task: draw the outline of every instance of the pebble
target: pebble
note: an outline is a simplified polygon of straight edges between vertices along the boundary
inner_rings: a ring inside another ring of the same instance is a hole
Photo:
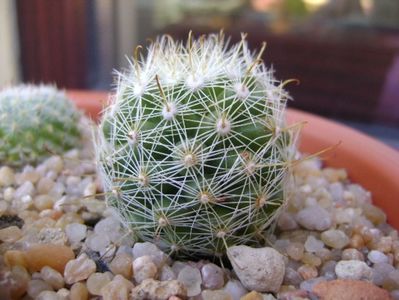
[[[202,280],[202,284],[206,289],[210,289],[214,290],[217,289],[221,289],[224,285],[224,274],[222,269],[216,265],[212,263],[209,263],[202,266],[201,270]]]
[[[62,274],[64,273],[64,269],[67,263],[75,258],[73,250],[69,247],[61,245],[47,244],[36,244],[38,245],[33,245],[24,253],[28,259],[28,267],[31,272],[40,271],[44,266],[48,266],[56,270]]]
[[[35,188],[31,181],[27,181],[26,182],[17,188],[14,194],[14,198],[17,199],[21,199],[22,197],[29,196],[33,196],[35,192]]]
[[[138,258],[137,258],[133,261],[132,266],[133,275],[135,282],[139,284],[145,280],[146,279],[155,279],[158,271],[156,266],[153,262],[150,256],[142,256]]]
[[[324,248],[324,244],[323,241],[320,240],[311,235],[309,235],[306,240],[304,244],[304,247],[307,252],[315,253],[322,250]]]
[[[105,272],[107,273],[93,273],[87,278],[86,285],[88,290],[91,295],[94,295],[101,296],[102,292],[101,291],[102,287],[106,285],[111,282],[112,277],[109,272]]]
[[[183,284],[176,280],[168,281],[157,281],[153,279],[145,279],[141,284],[132,289],[130,299],[139,300],[145,300],[149,299],[154,300],[164,300],[174,296],[178,297],[185,300],[187,296],[187,292]]]
[[[108,283],[101,288],[101,295],[103,298],[103,300],[128,300],[128,299],[130,292],[134,287],[133,283],[122,276],[120,275],[116,275],[111,282]]]
[[[301,282],[299,286],[299,289],[303,290],[307,292],[311,292],[312,291],[314,286],[319,283],[322,282],[326,281],[326,278],[322,277],[315,277]]]
[[[7,187],[13,185],[15,181],[15,175],[13,169],[7,166],[4,166],[0,168],[0,187]]]
[[[121,275],[127,279],[131,279],[133,270],[132,265],[132,260],[133,262],[132,256],[126,253],[122,253],[115,255],[115,256],[109,265],[109,268],[111,272],[115,275]]]
[[[336,264],[335,268],[335,272],[337,276],[338,279],[351,279],[356,280],[365,279],[369,279],[371,280],[373,274],[371,269],[365,262],[356,260],[343,260],[345,261],[340,261]]]
[[[99,252],[100,252],[107,248],[111,241],[110,240],[106,235],[92,234],[87,237],[86,242],[87,246],[94,251]]]
[[[3,257],[4,259],[4,263],[10,268],[12,268],[14,266],[20,266],[26,268],[28,267],[27,258],[24,252],[19,250],[9,250],[5,252]]]
[[[388,263],[389,259],[388,258],[385,254],[381,252],[376,250],[373,250],[369,252],[367,256],[368,260],[373,263]]]
[[[38,240],[40,243],[58,245],[65,245],[67,242],[67,237],[64,231],[60,228],[47,228],[47,227],[41,229],[38,234]]]
[[[69,290],[65,288],[62,288],[57,291],[57,295],[61,296],[64,300],[70,300],[70,290]]]
[[[283,281],[285,269],[285,265],[283,257],[279,252],[270,247],[258,248],[253,248],[246,246],[235,246],[227,248],[227,255],[232,265],[235,272],[242,283],[247,289],[262,292],[270,291],[271,292],[277,292],[279,289]]]
[[[56,290],[63,288],[65,283],[62,274],[50,267],[46,266],[41,269],[40,274],[42,279],[49,284]]]
[[[284,231],[293,230],[298,228],[297,221],[296,223],[295,219],[292,214],[286,212],[282,212],[280,216],[277,223],[279,229]]]
[[[9,187],[5,189],[4,188],[3,197],[6,202],[10,202],[12,201],[14,197],[15,189],[11,187]]]
[[[331,227],[332,223],[331,217],[329,212],[323,208],[317,205],[311,206],[304,209],[299,212],[296,217],[296,221],[303,227],[310,230],[315,230],[322,231],[326,230]]]
[[[350,240],[349,238],[343,231],[334,229],[332,229],[322,232],[321,237],[321,239],[326,245],[336,249],[341,249],[345,247],[345,246],[349,244]]]
[[[49,193],[49,192],[53,187],[55,184],[55,183],[52,179],[45,177],[43,177],[38,181],[37,186],[37,190],[38,194],[44,194],[42,195]]]
[[[171,267],[167,265],[164,265],[162,268],[159,276],[159,280],[162,281],[174,280],[178,278],[177,277],[175,273]]]
[[[35,298],[43,291],[52,291],[53,289],[50,284],[49,284],[42,280],[38,279],[32,279],[34,280],[30,280],[28,284],[27,293],[30,297]]]
[[[43,163],[44,167],[45,165],[48,170],[51,170],[57,173],[57,174],[61,172],[63,170],[64,164],[63,159],[59,156],[51,156],[50,158],[46,159]]]
[[[70,289],[70,300],[87,300],[89,297],[89,293],[85,284],[81,282],[77,282],[73,284]]]
[[[86,236],[87,230],[87,226],[83,224],[77,223],[72,223],[67,225],[66,224],[65,231],[66,235],[70,243],[73,244],[77,243],[83,240]]]
[[[53,291],[43,291],[34,299],[39,300],[66,300],[65,297],[60,296],[62,295],[57,294],[57,292]]]
[[[201,292],[201,288],[202,280],[200,271],[196,268],[189,266],[185,266],[179,273],[177,279],[177,280],[183,284],[186,289],[187,293],[187,296],[191,297],[199,295]]]
[[[34,200],[33,200],[35,208],[39,211],[43,211],[44,210],[53,208],[54,200],[54,198],[48,195],[39,195],[35,196]]]
[[[307,264],[300,266],[297,271],[302,277],[304,280],[308,280],[314,278],[318,276],[318,271],[316,267],[309,265],[305,265]]]
[[[233,300],[240,300],[240,298],[248,292],[239,280],[231,279],[226,283],[226,284],[223,289],[229,294],[231,295]]]
[[[299,286],[303,279],[299,273],[294,269],[289,267],[287,267],[285,271],[285,275],[284,277],[283,284],[288,285]]]
[[[121,238],[120,226],[120,222],[115,217],[111,216],[101,220],[96,224],[94,228],[94,232],[99,236],[103,238],[105,238],[111,242],[118,243],[120,238]],[[97,203],[97,201],[93,200],[89,200],[91,201],[86,201],[87,203],[94,202],[92,203]]]
[[[394,269],[396,270],[391,271],[384,279],[382,286],[383,288],[388,290],[390,291],[394,290],[399,289],[399,270]]]
[[[321,282],[315,285],[312,292],[317,296],[324,300],[358,300],[362,299],[373,300],[387,300],[391,299],[389,293],[385,290],[382,289],[367,281],[351,280],[345,280],[340,279],[336,280],[328,281]]]
[[[230,294],[222,290],[204,290],[203,292],[202,290],[201,296],[203,300],[233,300],[233,299]]]
[[[372,269],[373,273],[372,278],[372,282],[377,285],[382,285],[387,276],[393,271],[396,269],[391,265],[386,263],[377,263],[373,265]]]
[[[349,248],[344,250],[343,249],[342,256],[342,260],[355,260],[364,261],[364,254],[358,250],[354,248]]]
[[[245,294],[242,298],[241,296],[240,300],[263,300],[263,298],[262,294],[259,293],[255,291],[250,291],[252,292]]]
[[[20,239],[22,236],[23,235],[21,230],[19,227],[15,226],[9,226],[0,230],[0,241],[9,243],[13,243]]]
[[[64,277],[66,284],[72,284],[79,281],[87,279],[88,277],[96,271],[96,265],[94,261],[88,258],[87,254],[83,253],[78,258],[71,260],[67,263],[65,267]]]
[[[157,246],[153,244],[148,242],[143,242],[145,243],[135,243],[132,250],[133,257],[136,258],[147,255],[148,256],[150,256],[153,262],[159,268],[160,268],[166,263],[168,258],[167,258],[166,254],[161,251]]]
[[[286,252],[288,256],[294,260],[298,261],[302,259],[304,254],[304,245],[301,243],[295,242],[291,242],[286,249]]]

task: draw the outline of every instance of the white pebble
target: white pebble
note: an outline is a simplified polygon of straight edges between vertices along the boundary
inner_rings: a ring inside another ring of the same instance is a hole
[[[40,273],[43,280],[48,283],[56,290],[58,290],[64,287],[64,281],[63,277],[59,272],[48,266],[46,266],[42,268]]]
[[[2,216],[8,209],[8,203],[6,201],[0,200],[0,216]]]
[[[187,296],[192,297],[199,295],[201,292],[201,288],[202,280],[200,271],[196,268],[194,268],[190,266],[185,266],[180,272],[177,279],[180,282],[186,287],[187,291]]]
[[[95,233],[102,236],[106,236],[110,241],[117,242],[115,239],[116,237],[120,237],[120,221],[113,217],[108,217],[104,219],[103,219],[96,224],[94,230]],[[96,200],[90,200],[86,202],[91,202]]]
[[[86,225],[78,223],[71,223],[66,226],[65,231],[67,237],[71,244],[74,244],[81,241],[82,240],[86,237],[87,227]]]
[[[323,241],[320,240],[311,235],[309,235],[304,245],[306,251],[312,253],[314,253],[319,251],[324,248],[324,244]]]
[[[50,284],[49,284],[42,280],[38,279],[33,279],[28,282],[27,293],[29,296],[35,299],[42,291],[52,291],[53,289]]]
[[[135,281],[139,284],[145,280],[146,279],[154,279],[156,276],[158,271],[156,266],[152,260],[150,256],[142,256],[140,257],[135,259],[132,264],[133,272]]]
[[[279,228],[280,229],[284,231],[291,230],[298,228],[298,227],[297,223],[291,213],[283,212],[280,216],[277,223]]]
[[[164,281],[175,280],[177,277],[173,270],[170,266],[166,265],[163,265],[160,273],[159,278],[160,281]]]
[[[60,173],[63,169],[64,164],[63,161],[60,156],[52,156],[43,162],[43,165],[49,170],[51,170],[57,173]]]
[[[389,260],[387,256],[383,253],[377,250],[373,250],[369,252],[367,258],[368,258],[370,262],[375,263],[388,263]]]
[[[4,166],[0,168],[0,187],[7,187],[15,183],[15,175],[13,169],[7,166]]]
[[[345,247],[350,241],[349,237],[342,231],[341,230],[329,229],[331,230],[324,231],[321,235],[321,239],[326,245],[336,249],[341,249]]]
[[[133,257],[136,258],[146,255],[150,256],[152,260],[156,265],[159,269],[162,265],[164,265],[168,258],[165,253],[162,252],[157,246],[152,243],[148,242],[145,242],[141,243],[135,243],[132,250]]]
[[[235,246],[227,248],[227,255],[232,265],[234,270],[241,282],[247,289],[262,292],[277,292],[282,284],[284,278],[285,266],[284,258],[279,252],[274,249],[269,247],[259,248],[253,248],[246,246]]]
[[[218,266],[212,263],[208,263],[201,267],[201,273],[202,277],[203,285],[206,289],[219,289],[223,287],[224,285],[224,274],[222,269]]]
[[[299,212],[296,217],[297,222],[306,229],[322,231],[327,229],[331,227],[332,223],[331,217],[328,211],[321,207],[317,205],[315,206],[307,207]]]
[[[86,242],[87,246],[91,249],[95,251],[100,252],[104,250],[110,243],[108,236],[94,233],[94,234],[91,235],[87,237]]]
[[[242,296],[244,296],[248,292],[245,288],[241,283],[240,281],[232,279],[230,279],[227,283],[224,288],[224,290],[230,294],[232,298],[232,300],[240,300]]]
[[[11,202],[13,200],[15,192],[15,189],[11,187],[7,187],[9,188],[4,189],[3,196],[4,200],[8,202]]]
[[[17,188],[14,194],[15,199],[19,199],[25,196],[30,195],[28,196],[33,196],[35,192],[35,188],[31,181],[27,181],[26,182],[21,185],[21,186]]]
[[[338,278],[341,279],[350,279],[357,280],[366,279],[370,280],[372,277],[372,271],[370,267],[364,262],[356,260],[349,260],[345,261],[340,261],[336,264],[335,268],[335,272]]]

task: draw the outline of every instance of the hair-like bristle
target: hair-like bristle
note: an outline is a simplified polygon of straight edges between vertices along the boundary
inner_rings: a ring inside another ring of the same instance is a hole
[[[26,164],[34,164],[39,162],[52,154],[62,154],[63,152],[79,145],[81,135],[78,125],[81,115],[64,93],[49,85],[31,85],[27,84],[14,87],[6,88],[0,91],[0,163],[15,166]]]
[[[227,246],[241,244],[262,244],[265,240],[265,234],[286,202],[286,188],[290,181],[290,167],[296,152],[295,144],[296,133],[285,126],[284,113],[289,95],[283,88],[284,83],[276,80],[260,59],[260,54],[250,52],[244,34],[240,43],[230,46],[222,34],[212,34],[195,40],[189,36],[187,43],[174,41],[169,35],[162,36],[149,46],[145,57],[137,55],[130,63],[131,69],[118,74],[117,89],[109,107],[105,110],[96,141],[96,155],[100,172],[105,188],[109,192],[108,203],[114,206],[126,224],[131,227],[139,239],[154,242],[163,249],[179,255],[196,256],[222,256]]]

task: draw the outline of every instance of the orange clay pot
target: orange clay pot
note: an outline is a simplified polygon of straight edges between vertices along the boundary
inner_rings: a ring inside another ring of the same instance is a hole
[[[399,152],[372,138],[353,129],[314,115],[294,109],[288,109],[287,116],[289,123],[302,122],[306,123],[301,131],[300,150],[305,153],[315,153],[333,147],[321,155],[325,160],[325,165],[330,167],[346,169],[352,181],[361,185],[368,190],[372,192],[373,202],[384,210],[388,217],[388,222],[399,230]],[[94,120],[97,121],[102,109],[106,105],[108,98],[108,92],[69,91],[68,94],[82,110]]]

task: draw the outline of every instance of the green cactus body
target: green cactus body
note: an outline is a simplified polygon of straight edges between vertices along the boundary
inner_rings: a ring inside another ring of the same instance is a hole
[[[0,91],[0,163],[14,166],[18,166],[24,164],[34,164],[39,162],[53,153],[58,154],[77,146],[80,142],[81,136],[78,126],[81,114],[66,97],[65,93],[58,91],[55,87],[42,85],[38,86],[32,85],[23,85],[4,89]]]
[[[244,37],[239,44],[227,47],[223,35],[209,35],[193,42],[190,37],[186,46],[164,35],[150,46],[147,57],[131,61],[132,67],[128,72],[119,74],[117,89],[110,106],[105,110],[96,141],[97,159],[101,176],[108,195],[108,201],[118,212],[140,240],[153,242],[166,251],[188,256],[222,256],[227,246],[241,244],[254,245],[264,243],[265,234],[285,203],[287,186],[290,181],[290,165],[296,152],[294,142],[296,135],[284,125],[284,112],[289,95],[283,90],[283,84],[275,80],[270,72],[248,48]]]

